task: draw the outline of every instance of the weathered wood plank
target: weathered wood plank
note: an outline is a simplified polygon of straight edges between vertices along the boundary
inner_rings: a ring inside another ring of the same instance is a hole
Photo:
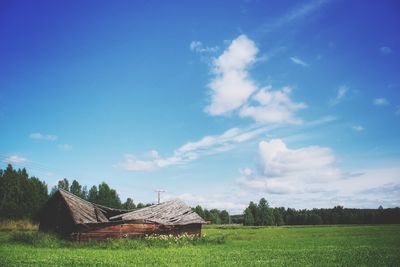
[[[100,228],[77,232],[72,234],[71,237],[73,240],[80,241],[105,240],[109,238],[135,238],[142,237],[146,235],[173,235],[175,236],[185,234],[199,236],[201,235],[201,224],[181,225],[169,227],[166,227],[162,225],[154,224],[125,224],[118,228],[118,226],[107,226]]]
[[[203,219],[189,207],[179,199],[168,201],[163,203],[126,213],[111,217],[110,220],[124,220],[122,221],[140,220],[162,224],[169,225],[181,225],[199,223],[206,223]]]

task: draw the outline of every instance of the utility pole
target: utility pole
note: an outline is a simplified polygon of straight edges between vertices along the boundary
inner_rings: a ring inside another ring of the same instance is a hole
[[[161,198],[160,193],[165,192],[167,191],[163,190],[157,189],[159,190],[155,190],[156,193],[157,191],[158,200],[158,204],[160,204],[160,196]]]

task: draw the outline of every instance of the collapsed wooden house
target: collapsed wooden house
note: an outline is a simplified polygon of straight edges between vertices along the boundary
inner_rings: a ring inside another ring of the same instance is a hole
[[[154,234],[161,235],[178,235],[186,233],[192,235],[200,235],[202,226],[205,222],[202,218],[183,202],[177,199],[140,209],[131,211],[115,209],[92,203],[78,197],[69,192],[61,189],[56,192],[47,202],[42,209],[39,216],[40,222],[39,229],[42,231],[50,231],[58,233],[64,237],[79,241],[98,240],[103,240],[109,238],[133,238],[141,236]]]

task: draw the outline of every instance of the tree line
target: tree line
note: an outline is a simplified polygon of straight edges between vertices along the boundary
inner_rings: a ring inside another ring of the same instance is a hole
[[[125,202],[121,202],[120,198],[116,190],[109,187],[109,185],[103,182],[97,186],[93,185],[89,190],[87,186],[83,186],[75,179],[71,183],[65,178],[59,181],[57,185],[52,188],[48,194],[48,185],[35,176],[30,177],[25,168],[16,170],[9,164],[4,170],[0,168],[0,219],[36,219],[35,217],[41,208],[51,195],[59,189],[63,189],[72,193],[77,196],[94,203],[118,209],[132,210],[142,208],[151,205],[141,203],[135,204],[132,198],[127,198]],[[290,208],[278,207],[270,207],[266,198],[261,198],[258,203],[250,202],[248,206],[241,215],[231,215],[225,210],[212,209],[208,210],[198,205],[192,209],[205,220],[213,224],[242,224],[247,226],[284,225],[307,225],[330,224],[377,224],[400,223],[400,208],[391,208],[383,209],[381,206],[377,209],[351,209],[339,206],[329,209],[302,209],[298,210]]]
[[[213,224],[230,224],[231,222],[229,213],[225,210],[211,209],[212,210],[204,209],[199,205],[195,206],[197,207],[191,209],[194,211],[207,222],[209,222]]]
[[[258,203],[250,202],[248,207],[244,211],[243,215],[232,216],[231,221],[234,223],[251,226],[282,225],[310,225],[333,224],[396,224],[400,223],[400,208],[389,208],[385,209],[381,206],[377,209],[359,209],[345,208],[342,206],[335,206],[334,208],[316,209],[300,209],[298,210],[290,208],[279,207],[271,208],[265,198],[261,198]]]
[[[141,203],[135,204],[132,198],[127,198],[125,202],[121,202],[120,198],[115,189],[110,188],[108,184],[103,182],[97,186],[93,185],[88,191],[87,186],[83,186],[76,180],[72,180],[71,184],[67,178],[60,180],[57,185],[52,188],[49,195],[47,184],[36,177],[29,177],[25,168],[16,170],[9,164],[4,170],[0,168],[0,219],[31,219],[35,220],[40,209],[45,203],[59,188],[70,192],[79,197],[91,202],[113,208],[120,209],[130,210],[142,208],[151,205]]]

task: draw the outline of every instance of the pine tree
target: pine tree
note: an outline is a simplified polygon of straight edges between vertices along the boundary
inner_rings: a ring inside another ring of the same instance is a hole
[[[246,226],[253,226],[254,224],[254,218],[253,213],[249,207],[245,209],[244,214],[243,224]]]
[[[73,180],[72,185],[71,183],[70,189],[69,191],[73,194],[79,197],[83,198],[82,189],[82,187],[77,180]]]

